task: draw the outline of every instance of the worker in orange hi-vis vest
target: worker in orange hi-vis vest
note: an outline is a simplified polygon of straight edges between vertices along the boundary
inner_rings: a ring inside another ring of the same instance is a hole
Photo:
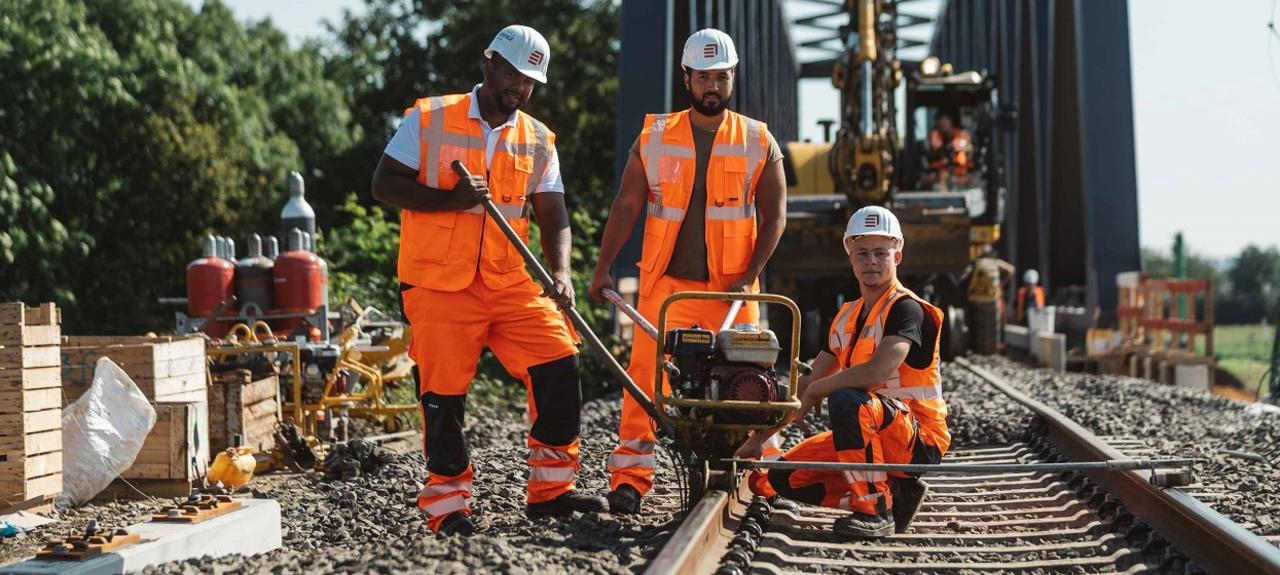
[[[793,418],[803,423],[804,415],[828,400],[831,430],[809,437],[782,455],[781,460],[859,463],[938,464],[951,442],[946,422],[947,408],[941,392],[938,345],[943,312],[903,287],[897,278],[897,268],[903,257],[903,237],[897,217],[884,207],[870,206],[858,210],[850,220],[843,239],[862,297],[843,305],[830,328],[827,348],[813,360],[811,374],[800,379],[797,386],[802,405]],[[792,470],[773,469],[767,474],[769,489],[797,502],[849,510],[853,513],[835,521],[835,534],[850,538],[877,538],[906,531],[924,499],[928,486],[914,476],[869,471]],[[779,427],[754,434],[738,451],[739,457],[758,457]]]
[[[601,302],[601,289],[612,286],[611,267],[641,214],[645,214],[642,255],[637,265],[640,270],[638,312],[655,324],[661,304],[670,295],[684,291],[758,292],[758,278],[774,250],[785,226],[785,185],[781,151],[764,123],[729,110],[738,58],[732,38],[719,30],[705,29],[692,34],[685,43],[682,59],[684,84],[691,97],[691,108],[677,112],[646,115],[643,130],[632,148],[603,235],[590,295]],[[618,445],[609,461],[611,512],[638,513],[642,496],[651,489],[655,472],[654,423],[630,395],[624,395]],[[672,306],[667,315],[667,329],[699,325],[715,329],[727,315],[730,302],[686,300]],[[652,390],[656,379],[656,342],[639,333],[634,340],[628,373],[642,389]],[[758,323],[759,307],[754,303],[743,305],[736,322]]]
[[[1027,320],[1026,312],[1027,308],[1043,309],[1046,305],[1044,289],[1039,285],[1039,272],[1034,269],[1027,269],[1023,275],[1023,286],[1017,290],[1015,304],[1015,323],[1025,325]]]
[[[574,489],[578,467],[581,396],[575,335],[556,305],[573,306],[574,296],[569,268],[571,240],[554,134],[543,124],[520,110],[531,96],[535,82],[545,83],[550,53],[546,39],[530,27],[514,25],[500,31],[485,51],[483,82],[467,93],[422,98],[410,108],[377,167],[372,186],[374,198],[401,209],[401,241],[398,265],[403,312],[414,333],[411,349],[422,407],[428,478],[416,501],[430,528],[438,533],[466,535],[476,531],[469,502],[473,491],[473,472],[462,428],[466,395],[483,348],[488,346],[508,372],[525,383],[531,420],[527,512],[531,517],[605,510],[603,497],[583,495]],[[537,218],[554,288],[545,294],[526,272],[523,257],[481,205],[489,198],[527,244],[531,210]],[[463,179],[450,167],[454,161],[462,162],[473,176]]]

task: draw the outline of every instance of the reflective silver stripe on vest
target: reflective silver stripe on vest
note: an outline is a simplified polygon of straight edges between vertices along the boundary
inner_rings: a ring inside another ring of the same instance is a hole
[[[426,145],[426,150],[423,168],[426,187],[439,188],[439,178],[438,167],[440,151],[439,147],[445,133],[443,128],[444,120],[444,101],[442,96],[435,96],[428,99],[429,126],[419,132],[421,145]]]
[[[665,220],[680,222],[685,218],[686,210],[680,208],[664,206],[659,202],[650,201],[648,204],[647,212],[649,216]]]
[[[839,353],[846,344],[852,345],[852,335],[847,326],[848,322],[849,316],[857,306],[856,302],[845,305],[837,317],[834,324],[836,328],[829,336],[829,349],[834,352]]]
[[[659,188],[659,167],[662,148],[662,141],[668,116],[654,118],[649,138],[641,150],[646,170],[646,175],[650,188]]]
[[[532,152],[534,159],[533,169],[526,186],[526,207],[539,184],[543,179],[550,153],[549,134],[545,126],[540,122],[530,119],[534,132],[535,140]],[[525,213],[529,213],[526,208]]]
[[[758,164],[764,154],[764,150],[760,141],[763,125],[759,121],[747,118],[747,143],[746,147],[747,161],[747,167],[744,181],[743,198],[749,198],[753,182],[752,178]]]
[[[756,213],[756,209],[754,203],[741,206],[712,206],[707,208],[706,216],[708,220],[737,220],[741,219],[754,218]]]
[[[889,397],[901,400],[913,400],[915,401],[937,399],[943,398],[940,386],[919,387],[904,387],[897,386],[880,389],[876,393]]]
[[[521,205],[501,204],[495,204],[500,214],[506,219],[522,219],[527,216],[526,204]],[[477,205],[465,210],[461,210],[462,213],[481,214],[487,213],[483,205]]]

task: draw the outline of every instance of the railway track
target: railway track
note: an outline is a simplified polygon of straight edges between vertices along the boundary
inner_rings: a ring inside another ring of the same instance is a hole
[[[988,571],[1007,573],[1280,573],[1280,547],[1222,516],[1204,503],[1219,495],[1223,486],[1197,482],[1174,489],[1153,486],[1152,476],[1164,470],[1056,472],[1011,470],[990,473],[926,476],[932,490],[909,532],[876,541],[844,541],[833,536],[831,524],[846,511],[805,506],[799,513],[772,509],[761,499],[753,499],[744,482],[708,490],[651,564],[646,573],[825,573],[858,572],[964,573]],[[1044,433],[1033,441],[952,450],[943,464],[1034,464],[1136,459],[1151,455],[1141,438],[1096,436],[1054,410],[1017,391],[988,372],[961,360],[959,366],[969,369],[1007,397],[1035,413]]]

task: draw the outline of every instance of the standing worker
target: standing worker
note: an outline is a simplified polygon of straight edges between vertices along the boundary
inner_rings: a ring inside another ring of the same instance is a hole
[[[897,217],[884,207],[870,206],[858,210],[849,221],[843,240],[862,297],[841,307],[830,329],[828,345],[813,361],[811,374],[800,378],[797,386],[802,405],[793,418],[803,423],[804,414],[828,399],[832,430],[809,437],[782,455],[782,460],[857,463],[938,464],[951,441],[946,422],[947,408],[941,392],[938,346],[943,312],[900,285],[896,273],[902,259],[903,236]],[[877,538],[906,531],[924,499],[928,486],[916,477],[897,473],[849,471],[775,469],[768,472],[768,488],[794,501],[853,511],[835,522],[835,534],[851,538]],[[782,427],[754,434],[737,452],[740,457],[759,456],[767,439]]]
[[[483,348],[487,345],[507,370],[526,385],[531,420],[527,515],[557,515],[604,510],[604,498],[582,495],[573,489],[578,467],[581,394],[575,338],[556,305],[573,306],[574,298],[569,268],[570,232],[553,132],[521,110],[532,94],[534,82],[545,83],[550,54],[546,39],[531,27],[512,25],[501,30],[484,52],[483,82],[468,93],[422,98],[409,110],[377,166],[372,185],[374,198],[403,210],[398,268],[403,311],[414,332],[410,355],[415,362],[424,421],[424,448],[429,477],[417,500],[430,528],[440,534],[475,532],[469,504],[474,474],[462,430],[466,395]],[[530,204],[539,222],[543,249],[556,289],[544,294],[525,270],[521,254],[488,215],[482,203],[490,199],[527,244]],[[461,161],[473,175],[462,179],[450,168],[453,161]]]
[[[785,224],[785,185],[781,151],[764,123],[726,109],[733,92],[738,57],[732,38],[717,29],[703,29],[686,40],[681,63],[692,107],[675,113],[647,115],[641,132],[631,150],[604,233],[589,295],[600,301],[602,288],[612,288],[610,269],[641,213],[646,213],[642,256],[637,265],[640,271],[639,312],[655,324],[661,304],[671,294],[688,291],[758,292],[758,278],[777,245]],[[655,468],[653,421],[630,395],[624,395],[618,445],[610,460],[611,488],[608,498],[611,512],[638,513],[642,496],[651,489]],[[715,329],[729,312],[728,301],[689,301],[672,306],[667,317],[667,329],[699,325]],[[645,390],[655,381],[656,342],[639,334],[634,339],[628,374]],[[739,311],[737,322],[758,323],[759,307],[751,302]]]
[[[1026,312],[1028,305],[1036,309],[1042,309],[1046,306],[1044,289],[1038,285],[1039,279],[1038,271],[1034,269],[1027,269],[1023,275],[1023,286],[1018,289],[1015,302],[1015,324],[1026,325]]]

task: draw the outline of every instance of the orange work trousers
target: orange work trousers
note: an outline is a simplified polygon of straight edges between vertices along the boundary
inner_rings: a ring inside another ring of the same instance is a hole
[[[832,429],[809,437],[784,453],[780,460],[854,463],[937,464],[949,443],[949,438],[936,437],[930,427],[920,425],[904,402],[862,390],[842,389],[828,397]],[[889,474],[875,471],[842,471],[807,469],[792,470],[773,469],[767,475],[767,482],[752,481],[752,491],[764,496],[780,495],[799,502],[875,515],[885,515],[892,507],[892,496],[888,483]],[[902,478],[906,474],[892,473]]]
[[[573,489],[578,468],[581,391],[578,378],[576,336],[550,298],[540,297],[541,289],[530,280],[500,289],[490,289],[479,274],[468,287],[454,293],[402,285],[402,307],[413,332],[410,355],[416,364],[424,427],[423,447],[429,476],[417,502],[426,516],[429,527],[436,531],[444,518],[455,511],[470,514],[469,501],[472,492],[473,472],[462,427],[466,396],[484,346],[488,346],[507,371],[525,384],[530,418],[528,503],[547,501]]]
[[[619,433],[619,445],[612,454],[608,467],[611,474],[611,489],[616,489],[623,484],[629,484],[643,495],[651,489],[655,470],[655,424],[641,406],[628,394],[624,392]],[[665,329],[686,328],[696,324],[711,331],[717,330],[730,309],[730,301],[686,300],[668,307]],[[649,293],[641,295],[638,304],[638,312],[657,328],[659,311],[663,302],[672,294],[690,291],[715,291],[708,282],[664,276],[657,280]],[[638,387],[654,399],[657,343],[641,330],[637,329],[634,336],[628,373]],[[753,301],[743,305],[735,319],[735,323],[759,323],[759,305]],[[664,373],[662,383],[665,394],[669,392],[669,384]]]

